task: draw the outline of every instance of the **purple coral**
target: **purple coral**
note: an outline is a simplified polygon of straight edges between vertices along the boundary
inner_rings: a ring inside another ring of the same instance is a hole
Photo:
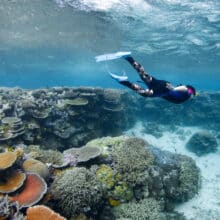
[[[68,165],[72,166],[76,166],[78,161],[77,162],[77,157],[78,155],[66,152],[63,153],[63,158],[64,164],[68,163]]]

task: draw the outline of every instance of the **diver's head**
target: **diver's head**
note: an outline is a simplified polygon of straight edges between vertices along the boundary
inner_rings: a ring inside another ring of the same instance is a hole
[[[194,96],[198,95],[196,94],[196,90],[193,86],[189,85],[186,85],[188,93],[188,94],[192,96],[192,95]]]

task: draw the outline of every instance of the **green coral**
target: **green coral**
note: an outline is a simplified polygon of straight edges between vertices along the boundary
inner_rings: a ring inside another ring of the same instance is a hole
[[[154,158],[152,154],[148,151],[146,142],[139,138],[132,138],[125,136],[120,136],[118,137],[108,137],[97,139],[91,141],[86,145],[93,146],[97,146],[102,149],[102,155],[109,157],[114,169],[109,166],[105,165],[101,165],[97,171],[96,174],[103,187],[106,197],[115,199],[121,202],[130,201],[133,197],[133,191],[134,187],[141,185],[146,185],[149,176],[147,170],[148,166],[154,164]]]
[[[96,174],[98,178],[102,185],[103,189],[105,193],[105,197],[122,202],[130,201],[133,197],[133,191],[135,187],[142,185],[146,185],[149,177],[147,170],[148,166],[154,164],[154,158],[152,154],[148,151],[146,142],[139,138],[132,138],[125,136],[120,136],[118,137],[108,137],[97,139],[91,141],[86,145],[93,146],[97,146],[102,149],[102,154],[109,158],[113,166],[102,165],[97,169]]]
[[[119,182],[114,188],[114,189],[112,193],[112,197],[115,199],[120,201],[121,202],[125,202],[131,200],[133,197],[133,193],[132,188],[128,187],[128,185],[124,182]]]
[[[100,201],[102,197],[102,193],[101,186],[95,175],[92,172],[85,168],[74,168],[65,171],[61,176],[57,176],[52,186],[51,192],[55,200],[57,200],[57,204],[62,213],[68,217],[81,213],[85,213],[85,212],[89,211],[97,206]]]
[[[163,213],[162,214],[163,208],[162,204],[153,198],[146,198],[138,202],[132,202],[126,203],[114,208],[113,210],[116,218],[118,220],[126,219],[127,220],[164,220],[166,219]]]
[[[96,174],[97,177],[101,184],[102,184],[103,188],[107,190],[113,188],[115,184],[114,173],[113,169],[112,168],[108,166],[103,164],[104,165],[102,165],[97,169]]]

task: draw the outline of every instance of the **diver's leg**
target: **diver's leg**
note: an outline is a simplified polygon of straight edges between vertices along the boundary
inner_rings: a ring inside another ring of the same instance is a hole
[[[140,86],[138,84],[132,83],[128,81],[120,81],[119,83],[135,91],[142,96],[147,97],[151,97],[153,95],[153,91],[148,89],[144,89]]]
[[[138,73],[141,79],[148,85],[150,84],[152,80],[152,76],[151,76],[144,70],[143,66],[133,59],[133,57],[129,56],[125,56],[127,57],[124,57],[134,68]]]

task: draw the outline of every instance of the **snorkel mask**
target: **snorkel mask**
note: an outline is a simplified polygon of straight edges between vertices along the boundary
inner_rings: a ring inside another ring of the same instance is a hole
[[[197,95],[196,91],[194,87],[190,85],[185,86],[187,87],[188,94],[190,95],[197,96]]]

